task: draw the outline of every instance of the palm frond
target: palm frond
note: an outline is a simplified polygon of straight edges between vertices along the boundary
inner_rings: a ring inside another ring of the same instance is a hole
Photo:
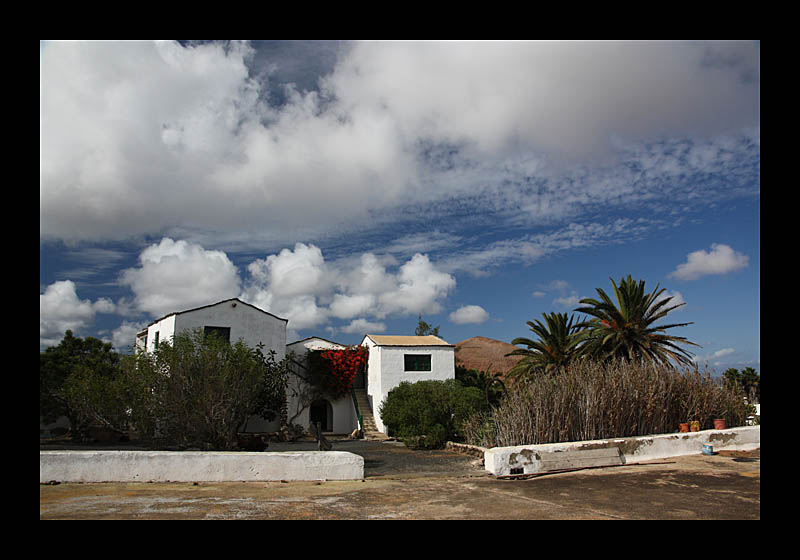
[[[604,360],[619,358],[630,360],[647,358],[652,361],[667,363],[671,359],[681,365],[691,361],[691,354],[676,344],[698,345],[684,338],[660,334],[669,329],[688,326],[693,322],[652,325],[669,313],[685,304],[669,305],[673,297],[661,297],[665,290],[658,285],[651,293],[645,292],[645,281],[636,281],[629,275],[620,279],[619,284],[611,280],[616,303],[612,302],[604,290],[597,287],[596,291],[600,299],[586,298],[579,300],[584,306],[574,310],[593,317],[578,324],[585,332],[582,337],[581,354]]]

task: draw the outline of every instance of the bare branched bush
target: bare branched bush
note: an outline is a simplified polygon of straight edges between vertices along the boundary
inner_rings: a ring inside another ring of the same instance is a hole
[[[712,428],[714,418],[725,418],[729,427],[744,425],[748,414],[743,392],[718,378],[688,370],[681,371],[663,365],[620,362],[605,364],[583,361],[554,376],[540,376],[513,385],[500,405],[487,412],[474,415],[465,424],[464,431],[469,443],[486,447],[522,445],[649,435],[677,432],[679,423],[698,420],[702,429]]]

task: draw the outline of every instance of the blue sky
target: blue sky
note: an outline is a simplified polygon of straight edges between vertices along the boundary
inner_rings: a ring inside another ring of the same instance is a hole
[[[40,349],[59,341],[68,327],[81,336],[98,336],[125,350],[141,327],[165,314],[235,296],[288,319],[290,340],[312,335],[355,344],[367,333],[412,334],[420,314],[451,344],[478,335],[506,341],[530,334],[525,323],[551,311],[573,311],[581,299],[629,274],[685,303],[666,322],[694,323],[674,332],[702,346],[690,349],[700,363],[714,369],[751,366],[760,371],[760,45],[756,42],[433,42],[272,41],[197,43],[159,42],[42,42],[40,48]]]

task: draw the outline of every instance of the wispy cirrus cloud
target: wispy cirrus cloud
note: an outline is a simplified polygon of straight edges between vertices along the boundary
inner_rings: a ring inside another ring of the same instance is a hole
[[[606,223],[590,222],[581,223],[571,222],[559,228],[552,228],[545,233],[531,234],[494,241],[474,247],[461,246],[452,248],[438,262],[441,269],[453,273],[466,273],[478,276],[485,275],[498,267],[509,264],[532,264],[543,258],[559,252],[615,244],[639,239],[661,225],[661,221],[642,218],[620,218]]]

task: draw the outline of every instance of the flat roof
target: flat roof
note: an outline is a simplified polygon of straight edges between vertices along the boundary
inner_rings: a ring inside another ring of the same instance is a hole
[[[453,346],[442,339],[433,335],[419,336],[391,335],[373,335],[369,334],[365,335],[378,345],[383,346]]]

